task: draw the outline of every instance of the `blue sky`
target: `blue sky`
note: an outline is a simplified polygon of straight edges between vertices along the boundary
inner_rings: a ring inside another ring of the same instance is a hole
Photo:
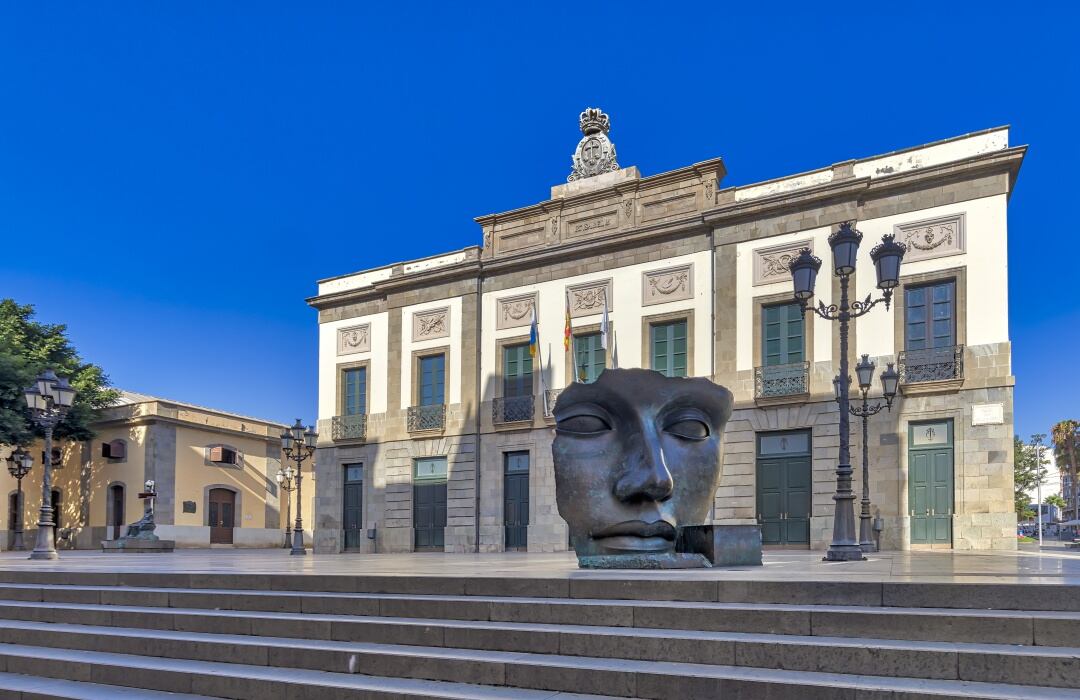
[[[1008,123],[1013,143],[1031,145],[1010,205],[1010,326],[1014,349],[1017,430],[1025,437],[1064,416],[1080,417],[1080,378],[1065,348],[1080,345],[1074,173],[1080,160],[1080,62],[1075,51],[1080,19],[1076,9],[1039,8],[1037,3],[904,4],[904,12],[882,12],[879,3],[764,5],[749,12],[720,3],[506,4],[397,3],[383,10],[363,3],[8,3],[0,9],[0,294],[37,305],[41,320],[66,323],[82,354],[105,367],[117,386],[269,418],[315,417],[316,315],[304,302],[316,279],[480,243],[473,217],[538,202],[567,175],[581,108],[598,105],[611,115],[620,162],[652,174],[721,155],[730,171],[724,185],[744,184]]]

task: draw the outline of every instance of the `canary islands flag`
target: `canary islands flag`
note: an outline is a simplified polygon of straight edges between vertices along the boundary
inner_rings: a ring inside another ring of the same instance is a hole
[[[530,327],[529,349],[531,358],[532,357],[536,358],[538,350],[538,325],[535,305],[533,305]]]

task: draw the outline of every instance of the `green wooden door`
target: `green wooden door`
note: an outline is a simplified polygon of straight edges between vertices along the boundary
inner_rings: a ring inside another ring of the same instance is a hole
[[[761,526],[763,544],[809,547],[809,527],[812,486],[812,475],[810,451],[810,433],[806,431],[781,433],[763,433],[758,435],[757,484],[757,504],[758,520]]]
[[[910,540],[912,544],[933,544],[950,545],[952,540],[952,522],[954,494],[954,458],[951,421],[932,422],[909,425],[909,513],[911,520],[911,531]]]
[[[344,549],[353,550],[361,546],[363,535],[362,501],[363,493],[363,464],[358,463],[344,465],[343,523],[344,535]]]

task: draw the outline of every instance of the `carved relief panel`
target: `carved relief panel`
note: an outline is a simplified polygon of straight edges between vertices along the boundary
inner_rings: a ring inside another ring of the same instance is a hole
[[[605,298],[609,313],[613,311],[612,280],[606,279],[567,287],[571,318],[600,314],[603,312]]]
[[[449,307],[442,308],[413,313],[413,329],[412,338],[414,342],[449,337]]]
[[[803,248],[813,249],[812,241],[806,240],[784,245],[753,250],[753,286],[761,285],[792,280],[788,266]]]
[[[688,299],[693,297],[693,264],[688,264],[680,266],[653,271],[642,272],[642,305],[646,306]]]
[[[894,226],[897,241],[904,243],[908,249],[904,257],[904,262],[908,262],[957,254],[965,253],[965,218],[963,213],[949,216]]]
[[[536,305],[536,293],[500,299],[496,303],[496,330],[526,326],[531,324],[532,312]]]
[[[370,352],[370,324],[364,324],[347,328],[339,329],[338,333],[337,352],[338,356],[366,352]]]

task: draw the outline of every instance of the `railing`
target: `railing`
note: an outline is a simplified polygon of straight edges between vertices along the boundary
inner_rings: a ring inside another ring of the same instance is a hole
[[[928,382],[945,381],[963,378],[963,363],[964,345],[957,345],[930,349],[901,351],[898,355],[898,365],[899,381],[901,385]]]
[[[808,393],[809,383],[809,361],[779,365],[755,367],[754,379],[755,385],[755,399],[802,395]]]
[[[544,416],[548,418],[553,417],[553,412],[556,401],[562,390],[560,389],[554,389],[550,390],[546,390],[544,394]]]
[[[352,440],[358,440],[362,441],[366,439],[367,423],[367,415],[347,415],[343,416],[334,416],[332,419],[331,436],[333,440],[337,441]]]
[[[410,432],[442,430],[445,424],[445,405],[413,406],[409,407],[407,413],[407,430]]]
[[[526,421],[532,421],[534,413],[534,398],[531,394],[522,396],[494,398],[492,404],[492,417],[493,423],[498,424]]]

